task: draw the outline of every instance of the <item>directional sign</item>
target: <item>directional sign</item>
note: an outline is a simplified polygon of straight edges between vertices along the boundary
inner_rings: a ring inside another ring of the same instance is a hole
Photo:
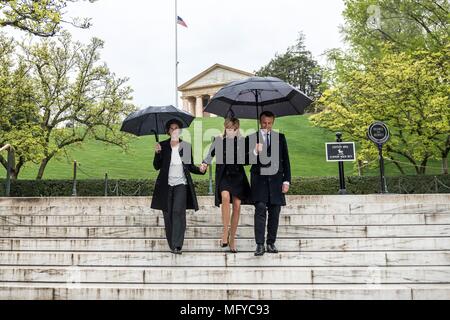
[[[389,139],[390,136],[388,127],[384,123],[380,122],[375,122],[369,127],[368,132],[368,136],[370,140],[377,144],[382,144],[386,143]]]
[[[356,159],[355,146],[355,142],[338,142],[336,143],[326,143],[326,156],[327,162],[350,161],[355,161]]]

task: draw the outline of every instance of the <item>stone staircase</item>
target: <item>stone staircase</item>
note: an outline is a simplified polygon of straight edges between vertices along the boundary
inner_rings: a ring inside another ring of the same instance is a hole
[[[266,253],[263,257],[254,257],[253,222],[253,206],[242,206],[241,221],[238,231],[238,254],[233,254],[219,247],[221,220],[219,209],[214,207],[212,197],[199,197],[200,212],[188,211],[188,227],[182,255],[174,255],[167,251],[162,214],[149,208],[149,197],[119,198],[0,198],[0,299],[290,299],[450,299],[450,195],[368,195],[364,196],[288,196],[288,206],[282,209],[277,245],[281,252],[276,255]]]

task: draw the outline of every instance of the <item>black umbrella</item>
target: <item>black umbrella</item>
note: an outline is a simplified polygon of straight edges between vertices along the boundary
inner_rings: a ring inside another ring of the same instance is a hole
[[[166,130],[165,126],[168,121],[174,119],[178,120],[182,123],[182,128],[188,128],[195,117],[189,113],[179,109],[171,105],[167,106],[151,106],[141,110],[132,113],[123,121],[121,131],[127,132],[139,136],[154,134],[157,142],[159,142],[158,134],[165,134]]]
[[[260,114],[265,111],[270,111],[277,117],[292,115],[302,115],[304,111],[313,101],[303,93],[280,79],[272,77],[252,77],[247,79],[235,81],[227,85],[217,92],[206,107],[204,111],[225,117],[231,116],[244,119],[259,119]],[[258,132],[259,130],[259,120],[258,122]]]

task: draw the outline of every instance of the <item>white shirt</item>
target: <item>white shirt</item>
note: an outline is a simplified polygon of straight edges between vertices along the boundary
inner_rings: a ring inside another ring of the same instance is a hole
[[[183,168],[183,164],[179,153],[179,145],[175,146],[177,147],[172,147],[172,152],[171,161],[170,165],[169,170],[168,182],[169,186],[175,186],[183,184],[186,185],[187,183]]]
[[[267,131],[263,129],[260,129],[260,132],[263,138],[264,144],[267,144],[266,138],[267,140],[267,135],[268,133],[269,143],[271,143],[272,135],[272,131]],[[291,184],[287,181],[286,181],[282,183],[285,184],[289,186]],[[257,155],[256,148],[255,150],[254,148],[253,152],[256,157]]]
[[[260,134],[262,135],[263,139],[263,143],[266,144],[267,134],[264,129],[260,129]],[[253,152],[256,157],[258,155],[255,148],[253,151]],[[267,132],[269,133],[269,141],[271,141],[271,132]]]
[[[271,131],[266,132],[263,130],[261,130],[261,135],[263,136],[263,140],[265,144],[269,144],[271,141]],[[268,134],[269,142],[269,143],[266,141],[267,137]]]

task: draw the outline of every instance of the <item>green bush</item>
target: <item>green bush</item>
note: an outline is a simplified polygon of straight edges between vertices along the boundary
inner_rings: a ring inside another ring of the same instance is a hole
[[[413,176],[387,177],[387,186],[390,193],[408,194],[439,193],[450,193],[450,175],[440,176]],[[50,197],[71,196],[73,192],[73,182],[69,180],[18,180],[11,183],[11,197]],[[336,177],[323,177],[313,178],[293,177],[289,195],[333,195],[338,193],[340,180]],[[154,180],[108,180],[108,196],[148,196],[153,194]],[[379,177],[356,177],[352,176],[346,178],[346,186],[348,194],[370,194],[379,193],[380,187]],[[105,196],[105,180],[81,180],[76,183],[77,196]],[[209,187],[209,180],[194,180],[197,195],[202,196],[208,195]],[[0,195],[5,196],[5,179],[0,181]]]

